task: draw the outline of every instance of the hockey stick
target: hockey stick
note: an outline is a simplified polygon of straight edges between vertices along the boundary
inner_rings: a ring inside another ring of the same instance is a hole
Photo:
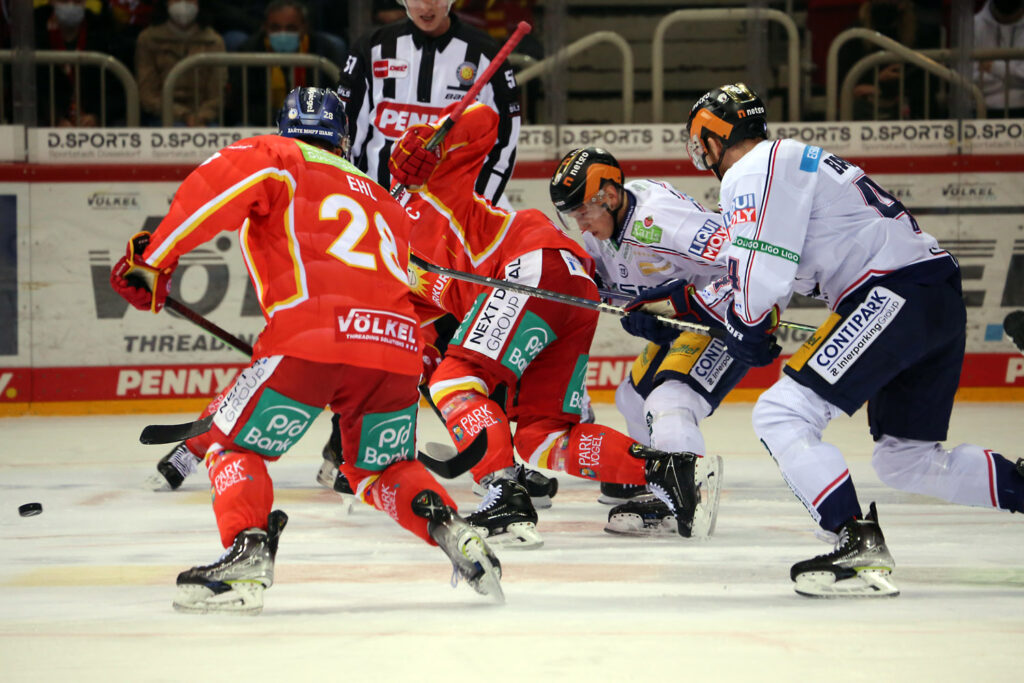
[[[624,293],[606,289],[598,288],[598,295],[605,299],[616,299],[624,301],[630,301],[634,298]],[[812,326],[793,322],[781,321],[778,326],[799,330],[812,332],[818,329]]]
[[[423,270],[484,286],[512,291],[542,299],[550,300],[624,317],[629,314],[624,308],[572,295],[532,287],[514,282],[467,273],[432,264],[413,254],[410,254],[410,261]],[[695,332],[716,338],[726,338],[727,332],[723,329],[679,320],[659,315],[653,316],[663,325],[683,331]]]
[[[220,339],[237,350],[251,357],[253,352],[252,346],[228,332],[200,314],[173,298],[169,297],[165,300],[165,306],[179,314],[186,319]]]
[[[434,149],[440,144],[468,106],[475,101],[478,95],[491,79],[523,37],[531,31],[531,25],[524,21],[520,21],[515,30],[475,82],[449,113],[447,118],[438,128],[423,147],[429,151]],[[398,198],[405,189],[405,185],[399,184],[390,191],[393,197]]]
[[[149,425],[144,428],[140,436],[140,443],[147,445],[175,443],[186,440],[205,433],[210,429],[215,414],[211,414],[198,420],[182,424],[162,425]]]
[[[1024,309],[1012,312],[1005,317],[1003,324],[1004,331],[1011,339],[1020,352],[1024,353]]]

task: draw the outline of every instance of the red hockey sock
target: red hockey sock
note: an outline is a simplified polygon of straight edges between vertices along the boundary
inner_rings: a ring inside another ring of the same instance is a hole
[[[367,499],[374,507],[385,512],[404,528],[410,531],[432,545],[437,545],[430,537],[427,528],[429,520],[414,513],[412,509],[412,501],[423,491],[427,489],[437,492],[444,504],[456,511],[457,505],[448,493],[418,461],[403,461],[392,465],[385,469],[371,487],[370,494]]]
[[[629,454],[629,447],[636,442],[623,434],[609,427],[597,424],[581,423],[573,426],[566,439],[559,439],[553,447],[547,461],[555,463],[564,463],[564,471],[572,475],[600,481],[624,484],[646,484],[644,473],[644,461]]]
[[[476,392],[470,391],[461,391],[444,397],[437,407],[445,418],[450,436],[457,449],[461,452],[473,447],[476,440],[482,433],[486,434],[486,450],[480,461],[470,469],[474,481],[479,481],[483,477],[491,473],[514,465],[514,456],[511,433],[507,417],[497,403]]]
[[[208,464],[208,472],[213,492],[213,508],[224,548],[231,546],[237,533],[252,527],[266,529],[268,516],[273,504],[273,485],[262,457],[254,453],[246,451],[222,451],[212,456]]]

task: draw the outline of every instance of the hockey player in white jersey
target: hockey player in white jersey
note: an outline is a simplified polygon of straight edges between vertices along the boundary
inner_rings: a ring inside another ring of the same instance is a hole
[[[730,354],[753,365],[768,365],[777,354],[772,334],[794,291],[824,299],[830,316],[785,365],[783,378],[761,395],[753,411],[753,428],[778,464],[785,479],[821,528],[838,536],[834,552],[796,563],[790,571],[797,593],[810,596],[893,596],[899,594],[890,577],[895,564],[882,535],[874,502],[864,515],[842,453],[821,439],[824,428],[841,413],[851,414],[864,404],[875,445],[872,463],[881,481],[892,487],[961,504],[1024,512],[1024,459],[1013,463],[991,449],[963,443],[947,451],[940,443],[945,440],[964,355],[966,319],[958,264],[916,221],[906,208],[855,165],[823,149],[787,139],[768,140],[764,102],[742,83],[710,90],[692,106],[688,123],[690,157],[699,170],[711,170],[722,182],[720,200],[731,240],[725,255],[733,296],[726,318]]]
[[[720,215],[707,210],[694,199],[659,181],[644,179],[625,181],[618,161],[604,149],[591,147],[571,151],[563,158],[549,185],[550,198],[567,228],[578,227],[585,247],[595,260],[599,282],[608,290],[629,297],[646,290],[662,291],[666,280],[678,285],[677,277],[702,288],[726,273],[721,255],[724,233]],[[720,456],[708,455],[699,426],[743,376],[747,368],[729,358],[723,341],[693,332],[682,332],[655,324],[651,316],[640,313],[622,319],[626,330],[650,341],[616,391],[616,405],[626,420],[630,438],[664,451],[693,453],[702,456],[696,474],[702,496],[711,502],[704,507],[712,517],[705,523],[712,534],[720,489],[722,463]],[[675,532],[674,520],[666,505],[651,496],[639,496],[610,510],[606,531],[634,535]],[[602,496],[629,495],[635,487],[617,486],[621,493],[602,483]]]

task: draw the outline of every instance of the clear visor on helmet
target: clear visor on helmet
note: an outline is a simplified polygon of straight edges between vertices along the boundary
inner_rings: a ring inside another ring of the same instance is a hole
[[[703,142],[701,141],[698,133],[693,133],[690,137],[687,147],[688,153],[694,166],[701,171],[707,171],[710,167],[706,158],[706,151]]]
[[[606,200],[605,191],[601,190],[594,195],[590,200],[571,210],[557,212],[561,224],[570,232],[575,229],[581,232],[591,232],[594,226],[598,224],[608,212],[604,204]]]

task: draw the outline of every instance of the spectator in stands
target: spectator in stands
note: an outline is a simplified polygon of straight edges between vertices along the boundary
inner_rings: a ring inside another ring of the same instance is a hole
[[[94,66],[81,66],[76,77],[76,67],[71,64],[57,64],[52,67],[45,65],[38,66],[36,78],[38,121],[40,126],[74,126],[91,127],[123,122],[124,114],[124,92],[116,78],[107,77],[102,88],[99,68]],[[34,9],[35,47],[40,50],[67,51],[93,51],[111,54],[119,43],[112,27],[109,12],[104,6],[98,14],[86,8],[86,0],[52,0],[47,4]]]
[[[213,28],[223,37],[227,51],[238,51],[245,42],[253,35],[260,31],[263,23],[267,0],[215,0],[210,8]]]
[[[975,74],[984,95],[989,117],[1005,117],[1015,118],[1024,117],[1024,60],[989,60],[976,63]],[[989,0],[974,17],[974,49],[1024,47],[1024,0]]]
[[[266,7],[262,29],[247,40],[237,51],[256,53],[309,54],[324,57],[340,68],[345,64],[346,44],[338,37],[323,31],[310,30],[307,6],[299,0],[271,0]],[[287,93],[295,87],[314,86],[330,87],[330,79],[316,69],[284,67],[271,67],[268,75],[264,68],[247,68],[247,118],[243,107],[242,68],[233,68],[230,88],[233,111],[239,125],[271,125]]]
[[[220,35],[209,26],[199,0],[160,0],[152,25],[141,32],[138,39],[135,60],[141,107],[146,125],[162,125],[163,87],[168,74],[174,66],[187,57],[208,52],[224,52],[224,42]],[[173,125],[198,126],[207,125],[219,121],[224,85],[224,69],[220,67],[200,67],[189,71],[178,78],[173,94]]]
[[[854,118],[860,120],[868,119],[889,120],[920,118],[925,114],[925,86],[926,74],[917,67],[899,62],[878,66],[878,82],[876,87],[874,69],[869,70],[854,87]],[[878,32],[908,47],[918,49],[938,46],[924,43],[919,38],[917,15],[912,0],[868,0],[859,7],[859,22],[862,26]],[[861,59],[881,49],[870,41],[851,41],[840,52],[840,78],[842,79],[852,66]],[[929,102],[928,113],[933,119],[939,114],[935,98]],[[901,99],[900,92],[902,78],[904,91]]]

